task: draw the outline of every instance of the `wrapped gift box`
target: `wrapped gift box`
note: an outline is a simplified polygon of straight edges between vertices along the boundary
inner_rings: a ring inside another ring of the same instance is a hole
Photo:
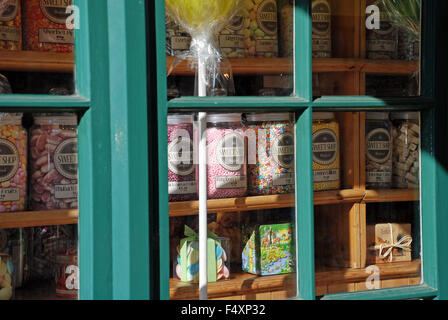
[[[367,264],[374,264],[396,262],[412,261],[411,253],[412,255],[411,248],[412,241],[411,232],[411,224],[395,223],[380,223],[382,224],[368,225],[367,228]]]
[[[293,241],[292,223],[285,223],[284,224],[258,225],[245,227],[243,232],[244,246],[242,254],[242,269],[246,272],[259,275],[274,275],[295,272],[295,255]]]
[[[187,226],[185,226],[185,238],[181,239],[178,249],[177,263],[175,263],[174,270],[174,277],[184,282],[191,282],[195,283],[199,282],[199,235]],[[228,238],[220,237],[209,231],[208,233],[207,246],[207,274],[208,282],[215,282],[218,280],[226,280],[230,278],[230,261],[229,257],[230,249],[230,242]]]

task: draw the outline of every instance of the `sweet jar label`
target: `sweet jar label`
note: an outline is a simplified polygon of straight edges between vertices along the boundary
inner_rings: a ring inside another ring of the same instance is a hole
[[[339,169],[329,169],[327,170],[314,170],[313,173],[313,182],[316,183],[334,181],[338,181],[339,179]]]
[[[368,171],[366,174],[366,181],[369,183],[390,183],[392,180],[392,174],[391,172],[381,171]]]
[[[220,47],[223,48],[244,48],[244,36],[242,35],[220,35],[219,38]]]
[[[279,165],[284,168],[292,168],[294,165],[294,136],[290,133],[285,133],[275,138],[272,145],[271,149],[273,160]]]
[[[313,161],[318,164],[326,166],[332,164],[336,161],[338,153],[338,148],[337,137],[334,131],[327,129],[317,130],[313,135],[312,140],[313,157]]]
[[[15,145],[10,141],[6,139],[0,139],[0,182],[10,181],[15,175],[19,167],[19,154],[17,149]]]
[[[179,195],[196,193],[197,185],[195,181],[186,181],[182,182],[170,181],[169,183],[168,181],[168,186],[169,194],[172,195]]]
[[[232,171],[237,171],[241,169],[244,163],[245,153],[244,145],[244,141],[241,135],[236,133],[231,133],[226,135],[218,141],[215,151],[215,156],[217,161],[221,166],[227,170]]]
[[[179,137],[171,142],[168,146],[168,166],[170,171],[178,175],[184,176],[188,175],[192,173],[194,169],[193,160],[193,147],[191,139],[184,137],[179,136]]]
[[[313,34],[323,37],[329,37],[331,33],[331,13],[329,5],[327,1],[322,0],[313,1],[312,8],[312,28]]]
[[[191,39],[190,37],[180,36],[172,36],[171,39],[171,46],[172,50],[188,50],[190,47]]]
[[[38,36],[39,38],[39,43],[49,43],[70,44],[74,44],[74,35],[73,30],[59,29],[45,28],[41,28],[40,27]]]
[[[63,185],[55,185],[55,198],[58,199],[70,199],[77,198],[78,194],[78,184],[67,184]]]
[[[13,20],[17,17],[18,11],[18,0],[0,0],[0,22],[8,22]]]
[[[277,36],[277,30],[278,26],[277,21],[277,6],[275,0],[265,0],[260,4],[258,8],[256,17],[257,23],[263,32],[270,36]]]
[[[0,41],[6,41],[19,42],[20,40],[21,34],[19,28],[6,26],[0,26]]]
[[[20,189],[18,188],[0,188],[0,202],[7,201],[19,201],[20,199]]]
[[[261,40],[256,40],[256,51],[262,53],[268,52],[277,53],[278,51],[278,44],[276,40],[263,39]]]
[[[378,163],[384,163],[389,160],[392,150],[391,138],[390,134],[388,130],[384,128],[378,128],[369,132],[366,138],[366,142],[367,158],[371,161]]]
[[[78,138],[71,138],[65,140],[58,145],[55,150],[54,155],[54,164],[57,171],[63,176],[68,179],[76,180],[78,176]]]
[[[217,189],[229,189],[242,188],[246,188],[247,184],[247,180],[246,176],[217,176],[216,179],[216,185],[215,185]]]
[[[273,185],[275,186],[294,185],[294,180],[295,178],[294,173],[274,173],[273,176]]]
[[[59,24],[66,24],[67,20],[71,13],[67,11],[67,7],[73,5],[73,0],[41,0],[39,1],[41,11],[47,19],[54,23]]]

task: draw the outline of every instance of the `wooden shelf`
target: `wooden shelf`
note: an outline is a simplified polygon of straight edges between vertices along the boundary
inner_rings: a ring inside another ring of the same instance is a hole
[[[38,211],[17,212],[7,213],[0,213],[0,229],[15,228],[56,225],[77,224],[78,222],[79,211],[76,208],[71,210],[60,210]]]
[[[24,51],[0,51],[0,71],[12,71],[35,72],[59,72],[70,73],[74,71],[74,53],[68,53],[46,52]]]
[[[208,284],[208,293],[209,299],[213,299],[236,296],[252,296],[260,293],[289,291],[291,295],[294,295],[294,291],[296,279],[296,274],[287,274],[271,276],[257,276],[246,273],[240,273],[236,274],[231,274],[231,279],[227,281],[222,281]],[[336,269],[322,269],[317,271],[315,277],[316,287],[364,282],[369,275],[365,269]],[[420,260],[415,260],[411,262],[406,262],[377,265],[380,271],[381,281],[394,279],[411,278],[420,277],[421,273]],[[170,279],[170,298],[176,300],[197,299],[199,295],[198,285],[185,283],[178,280]]]
[[[64,72],[69,73],[74,71],[74,53],[68,53],[21,51],[13,52],[11,51],[0,51],[0,71],[7,71],[48,72]],[[348,58],[319,58],[313,60],[313,72],[362,72],[376,74],[403,75],[409,75],[418,71],[419,65],[417,61],[385,60],[375,60]],[[232,70],[235,75],[269,75],[288,74],[292,72],[293,66],[291,58],[232,58],[229,59],[232,66]],[[177,75],[192,75],[193,71],[189,67],[187,61],[183,61],[173,70],[172,74]],[[175,57],[167,57],[167,65],[168,71]]]
[[[376,74],[401,75],[410,75],[418,71],[420,65],[415,61],[387,60],[375,60],[348,58],[318,58],[313,60],[313,72],[362,72]],[[271,75],[288,74],[292,72],[293,66],[291,58],[231,58],[230,61],[234,75]],[[192,75],[193,71],[189,67],[188,61],[182,61],[170,74],[177,75]],[[167,67],[169,72],[174,59],[173,57],[167,57]]]
[[[46,281],[39,280],[41,281],[36,281],[25,285],[24,287],[15,289],[14,300],[74,300],[70,298],[56,296],[56,286],[52,280]]]
[[[350,189],[342,190],[314,192],[314,205],[322,205],[346,203],[377,202],[392,202],[415,201],[419,200],[418,190],[372,190]],[[207,201],[207,205],[208,213],[264,210],[276,208],[295,207],[294,194],[287,194],[285,195],[253,196],[248,197],[219,199]],[[169,209],[171,217],[194,215],[198,214],[199,206],[199,201],[186,201],[184,202],[173,202],[169,203]]]
[[[419,201],[419,189],[392,189],[390,190],[366,190],[365,193],[366,193],[363,202],[367,203],[378,202],[402,202]]]

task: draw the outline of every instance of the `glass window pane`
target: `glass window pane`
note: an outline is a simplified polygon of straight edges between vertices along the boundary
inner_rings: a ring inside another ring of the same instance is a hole
[[[351,113],[337,112],[332,120],[322,121],[325,117],[330,118],[329,114],[315,113],[313,123],[313,153],[315,180],[324,177],[328,178],[326,191],[336,186],[331,174],[320,174],[325,167],[316,166],[316,162],[321,161],[326,158],[333,159],[334,141],[338,131],[329,128],[334,121],[338,121],[341,145],[340,144],[342,189],[335,192],[325,191],[315,192],[315,231],[316,295],[321,296],[332,293],[351,292],[420,284],[422,280],[421,265],[421,225],[419,184],[420,180],[420,112],[366,112]],[[333,130],[333,134],[327,130]]]
[[[325,95],[370,95],[380,97],[389,97],[416,96],[420,95],[420,11],[421,0],[369,0],[365,1],[349,0],[338,1],[334,0],[312,0],[313,34],[313,95],[317,97]]]
[[[0,0],[0,93],[70,95],[74,93],[74,34],[79,12],[72,0],[61,2],[51,2],[39,0]]]
[[[188,12],[188,8],[180,8],[178,2],[166,1],[166,48],[168,72],[168,99],[184,96],[202,95],[213,96],[290,96],[293,91],[293,81],[292,77],[293,67],[293,0],[234,0],[235,8],[228,12],[219,6],[221,2],[210,2],[209,7],[198,1],[197,15],[187,16],[183,13]],[[219,11],[217,19],[210,19],[211,15],[201,13]],[[204,85],[207,90],[199,91]],[[201,58],[197,61],[198,53]]]
[[[19,299],[53,299],[57,296],[77,298],[79,286],[78,281],[77,243],[78,199],[78,145],[77,132],[78,118],[76,114],[68,113],[36,114],[26,113],[0,113],[0,211],[0,300]],[[53,226],[56,222],[62,225]]]
[[[207,149],[207,226],[209,231],[208,258],[208,299],[284,299],[296,296],[295,195],[295,153],[294,114],[288,113],[208,113],[206,133]],[[168,178],[170,206],[170,250],[172,278],[170,282],[170,299],[198,299],[198,230],[198,186],[200,181],[197,164],[202,161],[198,152],[198,126],[196,115],[185,114],[168,114]]]

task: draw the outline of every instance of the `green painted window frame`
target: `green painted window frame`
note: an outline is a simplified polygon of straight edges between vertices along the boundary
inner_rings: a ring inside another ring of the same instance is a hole
[[[33,112],[51,112],[72,111],[82,115],[79,127],[79,235],[80,299],[149,299],[150,242],[149,235],[149,202],[148,143],[146,51],[146,3],[138,0],[73,0],[80,13],[80,28],[75,31],[75,70],[76,94],[72,96],[28,95],[13,94],[0,96],[0,111]]]
[[[366,96],[322,97],[313,101],[312,92],[311,17],[311,0],[296,0],[295,15],[295,52],[294,61],[295,97],[276,97],[259,99],[255,97],[226,97],[222,98],[196,97],[183,97],[167,102],[165,39],[165,13],[164,0],[156,1],[150,11],[150,21],[155,21],[152,31],[155,39],[150,40],[153,50],[150,54],[150,68],[153,72],[151,89],[152,95],[151,124],[154,128],[152,132],[158,135],[154,151],[158,154],[150,164],[157,182],[151,212],[154,236],[159,243],[156,249],[153,270],[158,268],[157,275],[151,285],[153,297],[169,300],[169,216],[167,186],[166,120],[168,111],[189,111],[194,112],[208,110],[213,111],[224,110],[241,111],[255,109],[262,111],[274,107],[278,110],[296,112],[300,114],[296,127],[297,145],[296,176],[300,178],[296,194],[296,207],[298,262],[297,299],[315,300],[314,237],[314,217],[311,144],[312,122],[312,111],[367,111],[414,110],[422,112],[422,182],[421,195],[423,284],[414,286],[358,292],[326,295],[322,299],[396,299],[429,298],[444,299],[448,298],[448,278],[443,266],[448,260],[448,253],[443,250],[443,241],[447,240],[444,231],[448,225],[448,219],[442,215],[448,208],[448,204],[443,191],[448,185],[448,175],[442,164],[446,163],[447,156],[440,145],[447,130],[441,119],[446,119],[446,104],[441,81],[443,77],[439,68],[445,64],[440,50],[443,35],[441,30],[444,23],[442,13],[447,8],[446,1],[436,0],[424,0],[422,12],[422,96],[413,98],[382,99]]]

